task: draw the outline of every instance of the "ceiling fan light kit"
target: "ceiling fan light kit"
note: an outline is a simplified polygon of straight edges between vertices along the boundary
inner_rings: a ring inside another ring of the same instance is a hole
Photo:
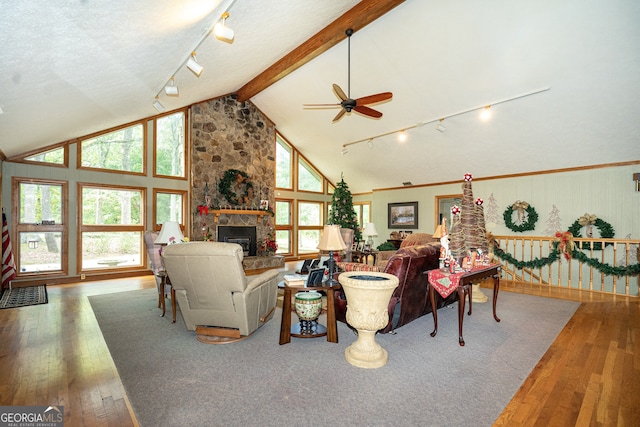
[[[350,95],[350,40],[353,33],[353,29],[347,29],[345,33],[348,41],[348,89],[346,94],[338,84],[332,84],[333,90],[340,101],[338,104],[305,104],[306,107],[340,107],[341,109],[334,118],[332,122],[336,123],[347,113],[354,111],[371,118],[382,118],[382,113],[367,106],[369,104],[373,104],[389,100],[393,97],[392,92],[385,92],[354,99]]]

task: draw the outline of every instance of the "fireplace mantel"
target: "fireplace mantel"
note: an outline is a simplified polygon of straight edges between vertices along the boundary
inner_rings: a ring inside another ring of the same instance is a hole
[[[259,220],[264,216],[271,213],[264,210],[253,210],[231,209],[216,209],[214,210],[209,210],[209,213],[214,215],[214,223],[217,223],[219,216],[223,214],[230,215],[257,215]]]

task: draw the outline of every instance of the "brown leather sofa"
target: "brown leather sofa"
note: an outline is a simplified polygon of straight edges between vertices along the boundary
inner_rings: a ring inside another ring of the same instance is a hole
[[[438,268],[440,247],[438,242],[425,245],[411,246],[399,249],[388,261],[383,269],[365,264],[341,262],[337,264],[341,271],[380,271],[394,275],[399,278],[399,284],[392,295],[388,306],[389,322],[387,326],[379,332],[386,333],[394,330],[432,311],[428,298],[428,289],[427,278],[424,272],[429,270]],[[342,289],[335,291],[334,297],[337,320],[347,323],[346,318],[347,301]],[[438,308],[451,304],[457,300],[457,293],[455,292],[445,299],[436,293],[436,303]],[[425,328],[433,326],[425,324]]]

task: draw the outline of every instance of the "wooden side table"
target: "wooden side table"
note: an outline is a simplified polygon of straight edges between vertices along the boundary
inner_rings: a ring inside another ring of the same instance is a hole
[[[469,295],[469,310],[468,315],[472,315],[472,283],[477,283],[489,277],[493,278],[494,287],[493,292],[493,316],[496,322],[501,322],[496,313],[496,306],[499,289],[500,272],[501,268],[500,264],[496,264],[484,267],[480,267],[468,272],[450,274],[444,273],[443,275],[452,279],[452,285],[449,287],[448,292],[444,297],[448,296],[453,291],[457,291],[459,298],[458,308],[459,334],[459,345],[464,347],[465,343],[462,335],[466,295]],[[431,304],[434,322],[434,330],[430,334],[433,338],[437,333],[438,324],[437,317],[437,306],[436,306],[433,281],[433,275],[428,272],[424,272],[428,277],[429,287],[428,291]]]
[[[161,317],[164,317],[166,312],[166,306],[165,287],[167,284],[170,288],[171,301],[172,311],[172,323],[176,322],[177,307],[176,304],[175,291],[167,274],[162,272],[156,274],[162,279],[161,287],[159,295],[159,300],[161,305],[162,311]]]
[[[338,343],[337,321],[335,316],[334,291],[342,287],[338,284],[333,286],[289,286],[283,281],[278,284],[279,288],[284,290],[284,297],[282,313],[279,345],[290,343],[292,336],[300,338],[313,338],[326,336],[328,342]],[[292,310],[291,300],[294,293],[301,291],[313,291],[326,292],[327,300],[327,316],[326,327],[318,328],[315,333],[306,332],[301,330],[299,322],[292,326],[291,322]]]

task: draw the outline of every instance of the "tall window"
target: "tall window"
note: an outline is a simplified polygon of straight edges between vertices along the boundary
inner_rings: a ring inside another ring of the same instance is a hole
[[[278,134],[276,134],[276,187],[279,188],[292,189],[292,147]]]
[[[185,177],[185,153],[186,149],[185,128],[185,114],[183,110],[182,111],[161,117],[155,120],[155,167],[154,174],[158,176]]]
[[[143,174],[145,170],[144,165],[145,133],[145,129],[141,122],[133,125],[81,141],[79,145],[79,152],[78,156],[79,168],[83,168],[98,169],[123,173]]]
[[[184,219],[186,212],[187,191],[171,190],[164,190],[154,189],[154,206],[155,212],[154,216],[155,220],[155,224],[154,229],[159,230],[164,222],[169,221],[175,221],[184,226],[186,226]]]
[[[145,198],[145,188],[123,187],[93,184],[79,184],[78,199],[78,204],[81,208],[80,229],[80,240],[81,266],[82,270],[139,266],[143,265],[141,251],[143,246],[144,218],[143,202]]]
[[[302,201],[298,201],[298,254],[318,253],[317,246],[320,240],[320,236],[323,225],[323,202]]]
[[[13,246],[16,256],[18,275],[25,274],[50,273],[55,272],[66,273],[68,236],[65,231],[65,223],[67,216],[67,207],[65,203],[68,198],[67,182],[22,178],[13,178],[14,213],[18,242]]]
[[[303,158],[299,158],[298,165],[298,190],[305,191],[316,192],[323,193],[323,180],[320,174]]]
[[[277,254],[292,254],[292,240],[293,234],[292,211],[292,200],[275,200],[275,236],[278,247]]]

